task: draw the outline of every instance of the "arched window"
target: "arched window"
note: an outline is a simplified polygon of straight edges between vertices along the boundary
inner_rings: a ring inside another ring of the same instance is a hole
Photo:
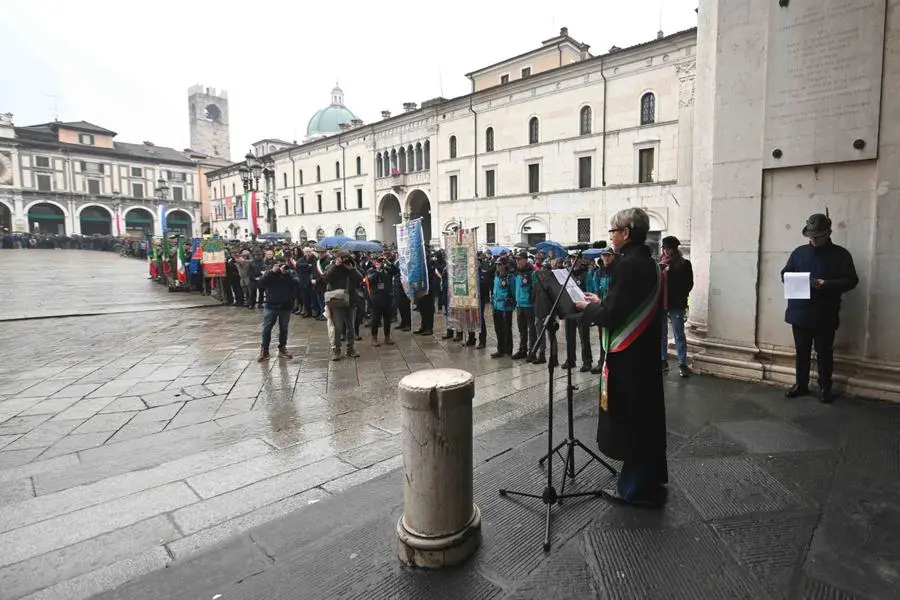
[[[335,164],[335,177],[340,180],[341,174],[340,161],[336,161]]]
[[[298,172],[298,181],[301,186],[304,184],[303,177],[303,171],[301,168]]]
[[[355,229],[355,239],[359,241],[365,241],[367,238],[367,233],[364,227],[360,226]]]
[[[356,174],[361,176],[362,172],[362,160],[360,156],[356,156]]]
[[[395,171],[399,172],[398,168],[397,153],[396,149],[392,149],[390,158],[391,168],[391,174],[393,175]]]
[[[415,147],[415,167],[416,171],[421,171],[423,168],[423,160],[422,147],[421,143],[417,143]]]
[[[299,235],[299,241],[301,244],[305,244],[308,240],[308,235],[305,229],[301,229],[298,235]]]
[[[592,110],[590,106],[585,106],[581,108],[579,116],[579,127],[580,135],[588,135],[592,133]]]
[[[386,151],[383,156],[383,169],[385,177],[390,175],[391,171],[390,170],[390,160],[389,153]]]
[[[533,117],[529,120],[528,127],[528,138],[529,144],[537,144],[539,141],[539,121],[537,117]]]
[[[344,231],[341,227],[337,227],[335,230],[335,236],[344,236]]]
[[[286,188],[288,187],[288,175],[289,174],[285,173],[283,175],[283,187]]]
[[[415,171],[415,160],[414,149],[412,145],[409,145],[407,149],[407,172],[411,172]]]
[[[320,228],[318,228],[316,232],[316,241],[320,241],[325,238],[325,233],[324,229]]]
[[[401,147],[398,154],[398,162],[399,160],[398,168],[401,173],[405,173],[407,164],[406,157],[406,149],[403,147]]]
[[[317,165],[316,168],[316,180],[317,182],[321,182],[321,170],[320,166]]]
[[[430,141],[426,140],[423,145],[424,159],[424,169],[429,171],[430,167]]]
[[[456,136],[450,136],[449,141],[449,158],[457,158],[457,140]]]
[[[494,151],[494,131],[492,127],[487,127],[485,134],[485,151],[490,152]]]
[[[383,167],[382,156],[380,152],[376,156],[376,177],[383,177]]]
[[[641,106],[640,120],[641,125],[653,124],[655,121],[655,95],[649,91],[641,97],[640,108]]]

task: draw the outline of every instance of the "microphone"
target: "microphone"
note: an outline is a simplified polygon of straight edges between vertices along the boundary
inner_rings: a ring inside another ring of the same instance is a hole
[[[566,248],[569,250],[574,250],[583,251],[591,248],[593,244],[585,243],[580,243],[578,244],[570,245]]]

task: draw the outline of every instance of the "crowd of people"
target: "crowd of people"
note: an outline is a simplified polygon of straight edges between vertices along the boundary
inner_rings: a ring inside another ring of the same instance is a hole
[[[104,235],[63,235],[39,233],[10,233],[0,230],[0,248],[5,249],[69,249],[107,251],[137,256],[142,242],[146,251],[147,242],[135,237]]]

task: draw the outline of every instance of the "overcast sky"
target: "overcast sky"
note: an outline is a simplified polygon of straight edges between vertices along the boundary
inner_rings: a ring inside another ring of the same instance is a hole
[[[513,2],[509,0],[457,0],[447,3],[346,0],[341,3],[303,1],[233,2],[202,0],[159,0],[149,3],[115,0],[0,0],[0,56],[6,57],[0,82],[0,112],[12,112],[17,126],[53,120],[85,120],[116,131],[120,141],[148,141],[181,149],[189,146],[187,90],[195,82],[229,91],[232,159],[244,155],[252,142],[263,138],[302,139],[310,116],[329,102],[331,89],[337,80],[345,92],[345,105],[366,122],[379,119],[381,110],[402,111],[402,102],[420,102],[441,95],[448,98],[468,93],[471,85],[463,74],[529,50],[567,26],[571,37],[591,45],[592,54],[653,39],[661,26],[666,35],[695,26],[697,0],[571,0],[567,2]]]

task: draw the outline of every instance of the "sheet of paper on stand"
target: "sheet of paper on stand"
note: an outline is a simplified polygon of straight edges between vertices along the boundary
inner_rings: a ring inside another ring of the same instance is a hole
[[[586,300],[584,293],[578,286],[575,280],[570,277],[566,286],[566,290],[573,302],[585,302]],[[566,280],[568,276],[568,269],[556,269],[552,272],[561,286]]]
[[[811,299],[811,285],[810,272],[804,273],[784,273],[784,295],[785,299]]]

